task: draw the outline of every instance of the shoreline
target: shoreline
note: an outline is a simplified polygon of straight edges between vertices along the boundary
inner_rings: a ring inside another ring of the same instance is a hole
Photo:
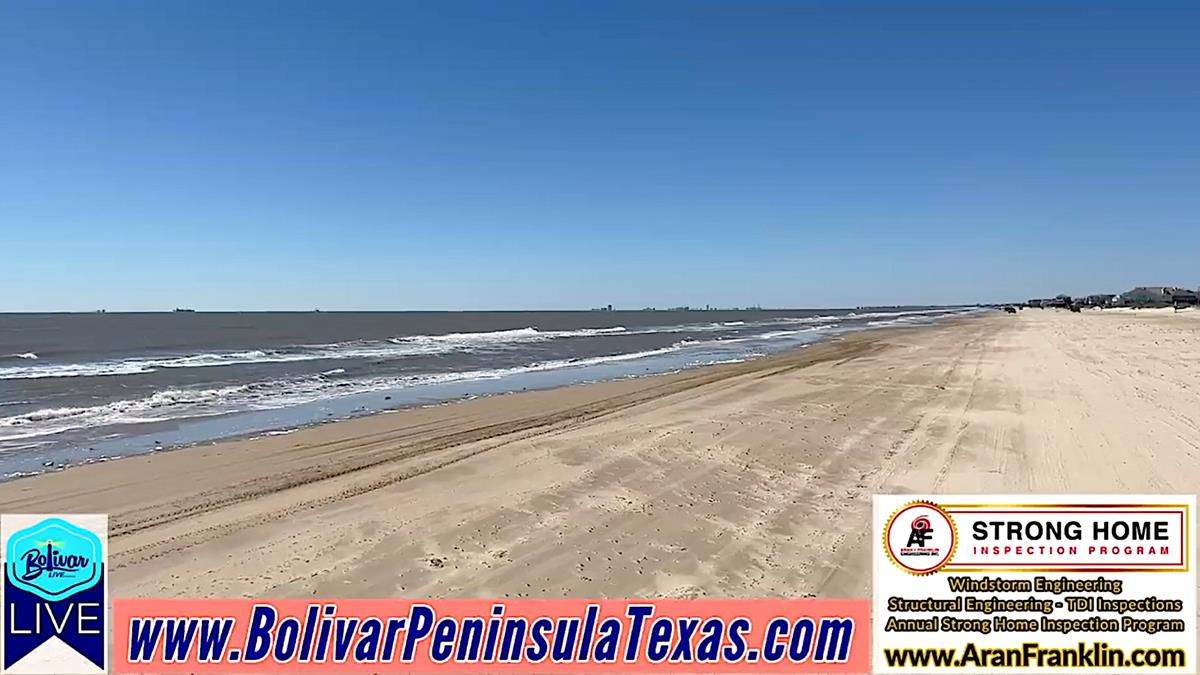
[[[593,388],[614,389],[605,395],[634,396],[666,388],[672,393],[681,385],[686,388],[773,367],[777,363],[794,365],[799,354],[819,350],[811,358],[814,363],[860,348],[858,338],[896,331],[913,331],[947,323],[881,328],[831,336],[820,341],[797,346],[784,352],[740,360],[682,368],[671,372],[631,375],[610,379],[565,384],[543,388],[482,394],[367,412],[329,419],[324,419],[294,427],[282,428],[198,441],[189,444],[164,446],[147,451],[70,464],[27,475],[0,478],[0,486],[16,481],[68,472],[95,465],[207,448],[218,445],[254,442],[342,426],[349,433],[358,432],[348,426],[408,412],[467,406],[477,401],[488,401],[513,397],[531,397],[539,394],[552,396],[557,392],[578,392]],[[834,349],[828,356],[820,347],[834,347],[850,341],[854,347]],[[663,394],[656,393],[636,400],[641,403]],[[746,367],[751,363],[758,367]]]
[[[697,364],[673,361],[674,355],[650,359],[642,364],[630,360],[598,367],[586,366],[525,373],[511,377],[448,383],[418,390],[400,389],[324,399],[282,408],[237,411],[217,415],[182,418],[170,426],[155,430],[134,427],[105,439],[64,445],[10,459],[9,469],[0,476],[0,485],[15,480],[143,455],[188,450],[223,442],[244,442],[266,437],[285,435],[323,426],[373,416],[530,391],[546,391],[576,386],[664,376],[775,357],[865,332],[932,325],[969,317],[971,312],[934,317],[927,322],[836,330],[823,334],[814,332],[811,341],[799,342],[782,350]],[[636,371],[644,365],[647,372]]]

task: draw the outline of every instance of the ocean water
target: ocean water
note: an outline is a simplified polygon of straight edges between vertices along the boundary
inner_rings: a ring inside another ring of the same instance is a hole
[[[251,433],[276,433],[325,420],[471,396],[665,372],[702,365],[743,360],[798,347],[840,333],[892,325],[923,323],[972,310],[964,308],[904,308],[874,310],[545,312],[0,314],[0,476],[9,478],[84,462]]]

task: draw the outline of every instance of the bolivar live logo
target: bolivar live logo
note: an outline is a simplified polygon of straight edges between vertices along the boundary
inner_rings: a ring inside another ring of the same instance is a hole
[[[4,555],[3,618],[3,673],[101,673],[106,671],[106,628],[107,586],[105,556],[108,517],[101,515],[39,515],[5,514],[0,519]]]

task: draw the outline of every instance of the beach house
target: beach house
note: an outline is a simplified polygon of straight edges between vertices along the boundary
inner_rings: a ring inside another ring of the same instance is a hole
[[[1134,307],[1160,307],[1171,306],[1175,301],[1175,297],[1178,292],[1182,296],[1189,294],[1193,299],[1196,294],[1188,289],[1172,287],[1154,286],[1156,287],[1137,287],[1120,295],[1122,305]]]
[[[1116,297],[1115,294],[1094,294],[1086,297],[1082,302],[1083,305],[1094,307],[1103,307],[1111,305]]]
[[[1177,287],[1172,295],[1172,304],[1177,307],[1184,306],[1194,306],[1200,303],[1200,296],[1197,291]]]

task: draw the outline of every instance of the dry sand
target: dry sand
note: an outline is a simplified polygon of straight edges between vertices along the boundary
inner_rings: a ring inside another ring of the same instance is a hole
[[[0,485],[0,511],[109,512],[115,596],[449,596],[865,596],[870,592],[870,496],[876,492],[1194,492],[1200,470],[1200,313],[1023,311],[1016,316],[994,314],[943,326],[866,333],[771,359],[668,376],[513,395],[369,417],[253,441],[233,442],[82,467]]]

